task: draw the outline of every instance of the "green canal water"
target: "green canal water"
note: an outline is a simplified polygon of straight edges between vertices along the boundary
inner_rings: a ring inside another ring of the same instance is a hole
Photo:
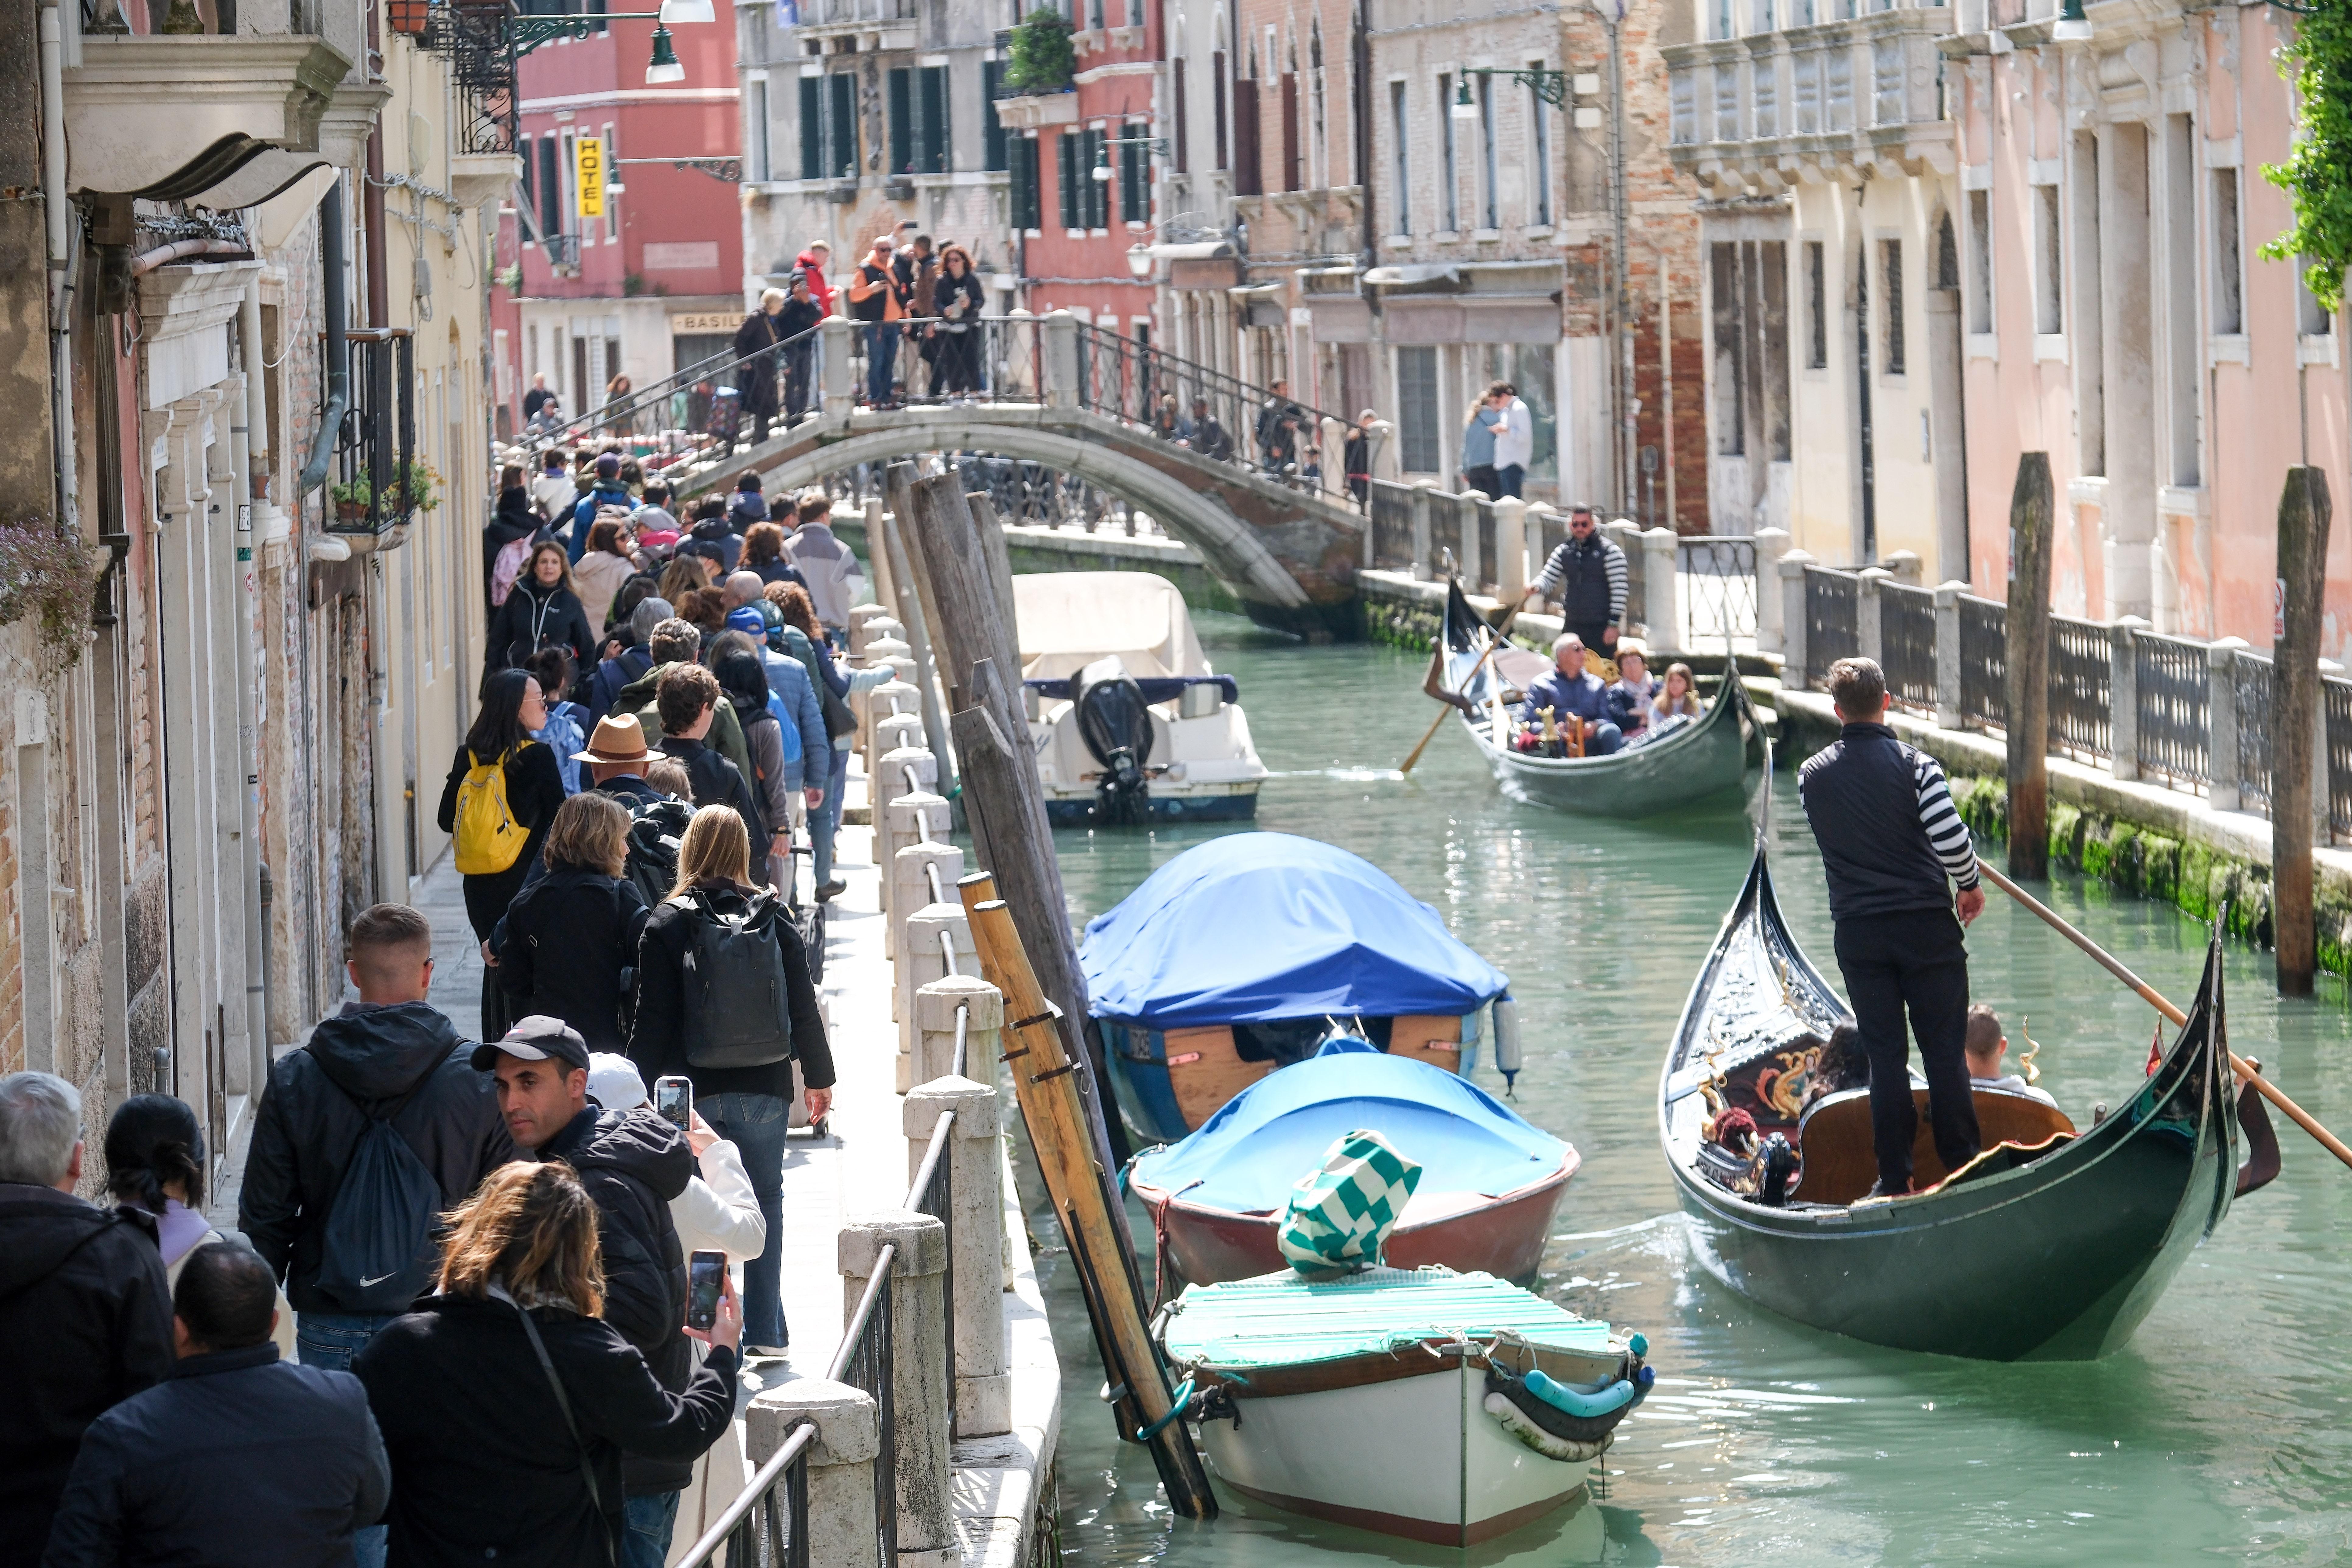
[[[2168,1563],[2233,1558],[2319,1563],[2352,1554],[2352,1176],[2284,1121],[2284,1174],[2239,1205],[2186,1267],[2126,1349],[2097,1363],[2002,1366],[1884,1351],[1791,1324],[1735,1297],[1695,1266],[1656,1140],[1654,1104],[1660,1057],[1699,964],[1748,867],[1748,828],[1738,816],[1644,826],[1582,820],[1504,800],[1460,736],[1444,733],[1409,780],[1393,771],[1430,720],[1421,658],[1375,647],[1309,648],[1276,641],[1227,617],[1202,616],[1199,628],[1219,668],[1235,673],[1269,779],[1256,825],[1336,842],[1380,864],[1513,979],[1527,1046],[1516,1108],[1581,1151],[1537,1288],[1572,1310],[1649,1334],[1660,1390],[1622,1430],[1591,1500],[1472,1554],[1437,1552],[1269,1510],[1226,1494],[1223,1517],[1203,1525],[1171,1517],[1145,1451],[1116,1442],[1076,1286],[1056,1253],[1041,1258],[1066,1375],[1058,1480],[1063,1552],[1072,1563],[1202,1568],[1335,1568],[1372,1560],[1543,1563]],[[2156,1020],[2151,1011],[1997,893],[1969,938],[1974,992],[2000,1010],[2013,1043],[2029,1018],[2046,1087],[2078,1121],[2139,1079]],[[2352,1129],[2352,1025],[2340,993],[2288,1004],[2272,994],[2265,954],[2230,952],[2230,1037],[2326,1123]],[[2178,911],[2063,880],[2049,900],[2176,1000],[2193,993],[2205,935]],[[1061,834],[1063,867],[1076,918],[1090,919],[1212,828]],[[1834,977],[1816,855],[1785,773],[1772,812],[1780,889],[1796,931]],[[1415,1435],[1399,1431],[1394,1462],[1415,1464]]]

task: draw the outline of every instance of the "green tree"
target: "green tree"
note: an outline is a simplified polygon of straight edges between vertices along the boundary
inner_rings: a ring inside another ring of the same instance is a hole
[[[2300,262],[2307,286],[2323,309],[2332,313],[2341,305],[2347,265],[2352,262],[2352,0],[2322,0],[2310,6],[2277,5],[2276,9],[2294,13],[2292,35],[2279,51],[2282,72],[2294,91],[2297,113],[2295,136],[2285,162],[2263,166],[2263,176],[2287,195],[2294,216],[2290,228],[2260,248],[2263,258]]]
[[[1008,67],[1002,80],[1004,90],[1021,96],[1057,92],[1069,89],[1076,69],[1076,56],[1068,22],[1056,11],[1042,6],[1034,10],[1011,32]]]

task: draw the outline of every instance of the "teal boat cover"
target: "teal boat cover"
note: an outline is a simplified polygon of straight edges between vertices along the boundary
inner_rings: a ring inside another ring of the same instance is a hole
[[[1238,1094],[1182,1142],[1140,1153],[1131,1166],[1131,1179],[1197,1205],[1241,1214],[1280,1213],[1298,1184],[1318,1171],[1333,1143],[1358,1130],[1375,1130],[1402,1157],[1423,1167],[1419,1187],[1434,1193],[1475,1193],[1498,1197],[1556,1173],[1569,1152],[1565,1142],[1531,1125],[1466,1079],[1420,1060],[1386,1055],[1362,1040],[1342,1037],[1325,1042],[1315,1057],[1269,1075]]]
[[[1507,1330],[1538,1346],[1598,1354],[1610,1351],[1609,1325],[1583,1319],[1543,1298],[1482,1272],[1465,1274],[1434,1266],[1408,1271],[1379,1267],[1330,1280],[1310,1280],[1290,1271],[1185,1289],[1160,1336],[1169,1357],[1175,1364],[1243,1370],[1332,1361],[1458,1333],[1479,1340]]]
[[[1505,991],[1508,978],[1447,931],[1439,915],[1370,863],[1335,846],[1281,833],[1254,832],[1225,836],[1189,849],[1156,871],[1120,904],[1089,922],[1080,957],[1093,1014],[1155,1029],[1332,1016],[1465,1016]]]

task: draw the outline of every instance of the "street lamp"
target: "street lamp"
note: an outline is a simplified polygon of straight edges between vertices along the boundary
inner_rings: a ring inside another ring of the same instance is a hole
[[[664,0],[663,9],[655,12],[541,15],[510,14],[508,19],[515,58],[526,56],[543,45],[566,37],[585,40],[597,27],[614,20],[647,19],[656,21],[646,79],[648,86],[681,82],[687,74],[677,56],[667,21],[713,21],[711,0]]]
[[[1568,73],[1538,68],[1499,69],[1492,68],[1466,68],[1461,71],[1457,94],[1450,109],[1454,119],[1469,120],[1479,118],[1480,109],[1469,89],[1468,79],[1473,74],[1489,80],[1498,75],[1531,89],[1538,98],[1556,108],[1566,108],[1572,79]],[[2079,0],[2068,1],[2079,8]]]
[[[1454,119],[1465,121],[1477,120],[1480,116],[1479,107],[1473,98],[1468,86],[1469,72],[1465,71],[1459,79],[1457,94],[1452,105],[1451,113]]]
[[[663,0],[660,10],[660,20],[666,24],[710,23],[716,21],[712,0]]]
[[[1148,244],[1139,242],[1129,248],[1127,258],[1131,274],[1139,280],[1150,278],[1154,268],[1154,258]]]
[[[652,57],[644,78],[648,86],[667,84],[684,80],[686,74],[684,68],[675,54],[671,34],[667,26],[658,23],[652,36]]]
[[[2093,27],[2084,12],[2083,0],[2064,0],[2052,30],[2053,42],[2087,42],[2093,36]]]
[[[1097,184],[1108,184],[1113,176],[1108,159],[1108,142],[1097,146],[1097,158],[1090,172],[1090,178]]]

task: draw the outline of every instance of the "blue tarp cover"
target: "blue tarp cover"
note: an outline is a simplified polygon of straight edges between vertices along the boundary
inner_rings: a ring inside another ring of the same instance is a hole
[[[1376,1131],[1402,1155],[1423,1166],[1420,1192],[1503,1194],[1553,1174],[1566,1155],[1567,1144],[1527,1122],[1465,1079],[1422,1061],[1386,1055],[1360,1040],[1328,1041],[1316,1057],[1271,1074],[1239,1094],[1182,1142],[1137,1156],[1131,1180],[1181,1196],[1188,1203],[1250,1215],[1281,1210],[1294,1184],[1318,1169],[1332,1142],[1358,1128]]]
[[[1329,1014],[1336,1016],[1466,1016],[1507,989],[1507,977],[1448,932],[1439,916],[1369,861],[1328,844],[1285,834],[1255,832],[1226,836],[1189,849],[1162,867],[1118,906],[1088,924],[1080,957],[1093,1014],[1156,1028],[1272,1021]]]

